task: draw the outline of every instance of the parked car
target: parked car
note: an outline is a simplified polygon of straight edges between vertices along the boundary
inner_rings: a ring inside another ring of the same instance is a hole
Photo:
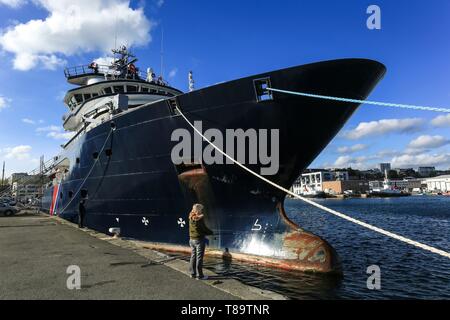
[[[20,210],[17,208],[6,203],[0,203],[0,215],[3,214],[1,215],[7,216],[11,216],[19,212]]]

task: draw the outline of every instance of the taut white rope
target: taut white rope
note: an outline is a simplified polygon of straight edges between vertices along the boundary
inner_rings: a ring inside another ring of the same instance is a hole
[[[189,120],[180,109],[176,105],[176,108],[179,113],[184,119],[194,130],[198,134],[208,143],[224,156],[243,169],[254,176],[280,190],[313,206],[339,217],[374,231],[387,236],[422,249],[445,257],[450,258],[450,253],[416,241],[407,238],[382,229],[380,228],[358,220],[332,209],[326,207],[313,201],[298,195],[271,181],[248,168],[227,154],[218,147],[201,133]]]
[[[434,107],[422,106],[402,104],[390,103],[374,101],[353,99],[347,98],[338,97],[321,95],[307,93],[290,91],[286,90],[277,89],[268,87],[266,90],[276,92],[307,97],[315,98],[320,99],[337,101],[354,103],[359,104],[367,104],[380,106],[401,108],[408,109],[429,111],[446,113],[450,113],[450,109],[446,108]]]

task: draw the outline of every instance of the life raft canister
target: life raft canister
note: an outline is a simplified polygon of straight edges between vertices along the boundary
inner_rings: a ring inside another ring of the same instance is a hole
[[[128,67],[128,68],[130,72],[130,73],[135,74],[136,72],[136,68],[134,64],[130,64]]]

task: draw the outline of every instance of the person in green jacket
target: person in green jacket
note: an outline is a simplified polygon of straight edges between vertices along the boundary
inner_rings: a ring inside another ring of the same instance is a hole
[[[189,231],[190,239],[189,244],[192,250],[191,254],[190,263],[190,268],[191,278],[196,278],[200,280],[205,280],[208,278],[203,273],[203,260],[205,249],[205,236],[211,235],[214,233],[205,225],[203,211],[204,213],[204,206],[200,204],[194,204],[192,210],[189,215]]]

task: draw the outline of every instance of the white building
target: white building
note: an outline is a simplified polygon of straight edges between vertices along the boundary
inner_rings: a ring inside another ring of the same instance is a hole
[[[318,171],[316,172],[304,173],[295,181],[292,187],[292,191],[297,194],[302,194],[305,190],[305,186],[309,190],[319,191],[323,191],[323,182],[330,181],[334,181],[338,180],[345,181],[349,179],[348,171]]]
[[[434,192],[432,191],[445,192],[450,192],[450,175],[441,175],[443,176],[438,176],[433,178],[429,178],[424,180],[424,183],[426,183],[428,191]]]
[[[15,182],[12,186],[12,194],[15,199],[19,201],[26,201],[29,199],[33,199],[39,196],[41,187],[39,185],[33,184],[22,185]]]

